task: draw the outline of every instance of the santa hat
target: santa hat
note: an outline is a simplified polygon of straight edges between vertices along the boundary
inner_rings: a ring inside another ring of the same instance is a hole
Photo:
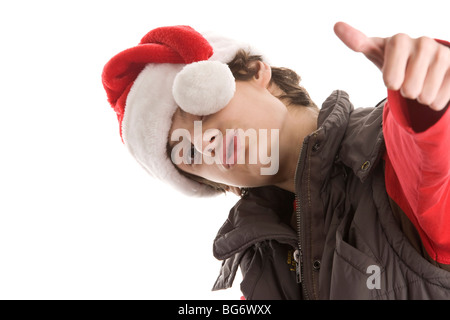
[[[117,54],[105,65],[102,76],[102,80],[109,102],[116,113],[119,121],[122,140],[129,151],[149,174],[172,185],[177,189],[188,195],[203,196],[213,195],[219,192],[213,188],[197,182],[180,174],[168,156],[166,149],[173,115],[178,107],[189,113],[196,115],[206,115],[214,113],[225,107],[234,95],[236,81],[226,63],[231,61],[240,48],[255,53],[249,46],[217,35],[200,34],[189,26],[159,27],[146,34],[138,45]]]

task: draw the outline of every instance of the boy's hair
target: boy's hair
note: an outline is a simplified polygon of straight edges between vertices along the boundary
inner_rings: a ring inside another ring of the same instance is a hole
[[[308,93],[304,88],[300,86],[301,77],[297,73],[290,69],[271,66],[272,76],[269,84],[275,84],[282,90],[283,94],[277,97],[285,102],[285,104],[292,104],[301,106],[317,108],[317,107],[311,99]],[[259,55],[251,55],[247,52],[243,50],[239,50],[233,59],[228,65],[235,79],[239,81],[247,81],[253,78],[259,70],[257,61],[262,61],[262,57]]]
[[[311,99],[307,91],[300,85],[301,77],[291,69],[275,67],[271,66],[272,76],[269,84],[276,84],[284,94],[276,97],[287,105],[291,104],[303,107],[309,107],[317,109],[317,107]],[[260,55],[252,55],[246,51],[241,49],[237,53],[233,59],[228,64],[228,65],[236,81],[249,81],[259,72],[259,64],[255,63],[255,62],[264,60]],[[228,186],[227,185],[211,181],[199,176],[194,175],[183,171],[176,166],[174,167],[183,175],[193,180],[207,185],[217,190],[225,193]],[[167,152],[169,159],[171,156],[171,149],[167,142]]]

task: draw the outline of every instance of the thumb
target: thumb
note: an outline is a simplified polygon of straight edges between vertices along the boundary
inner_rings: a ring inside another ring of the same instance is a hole
[[[334,30],[339,39],[348,47],[352,50],[356,52],[361,52],[381,70],[384,63],[384,53],[385,43],[386,39],[382,38],[374,37],[368,37],[362,32],[343,22],[339,22],[334,25]]]
[[[343,43],[348,47],[354,51],[359,52],[365,53],[364,50],[367,46],[368,42],[370,41],[368,37],[360,31],[347,24],[343,22],[337,22],[334,27],[334,32]]]

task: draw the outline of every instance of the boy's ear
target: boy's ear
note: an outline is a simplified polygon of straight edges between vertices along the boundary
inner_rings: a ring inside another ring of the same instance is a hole
[[[258,72],[255,74],[254,79],[258,85],[259,85],[264,88],[268,88],[271,78],[272,74],[271,73],[271,67],[266,63],[262,61],[257,61],[258,65]]]

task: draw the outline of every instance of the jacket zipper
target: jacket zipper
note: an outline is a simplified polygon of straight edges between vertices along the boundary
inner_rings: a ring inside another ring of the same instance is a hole
[[[300,204],[299,193],[300,190],[296,190],[295,198],[296,208],[297,235],[298,239],[298,254],[296,255],[297,259],[296,273],[297,283],[301,283],[304,296],[305,299],[309,299],[308,297],[308,293],[305,287],[303,267],[303,262],[302,239],[302,217]],[[297,171],[300,163],[302,162],[305,156],[304,154],[304,147],[305,143],[304,141],[301,147],[300,154],[294,178],[294,186],[296,183]]]
[[[297,232],[297,238],[298,236],[297,242],[298,248],[296,256],[295,254],[295,259],[297,263],[296,268],[296,273],[297,283],[303,283],[303,278],[304,276],[302,271],[303,259],[301,239],[301,222],[300,207],[299,209],[300,203],[297,195],[295,196],[296,210]]]

